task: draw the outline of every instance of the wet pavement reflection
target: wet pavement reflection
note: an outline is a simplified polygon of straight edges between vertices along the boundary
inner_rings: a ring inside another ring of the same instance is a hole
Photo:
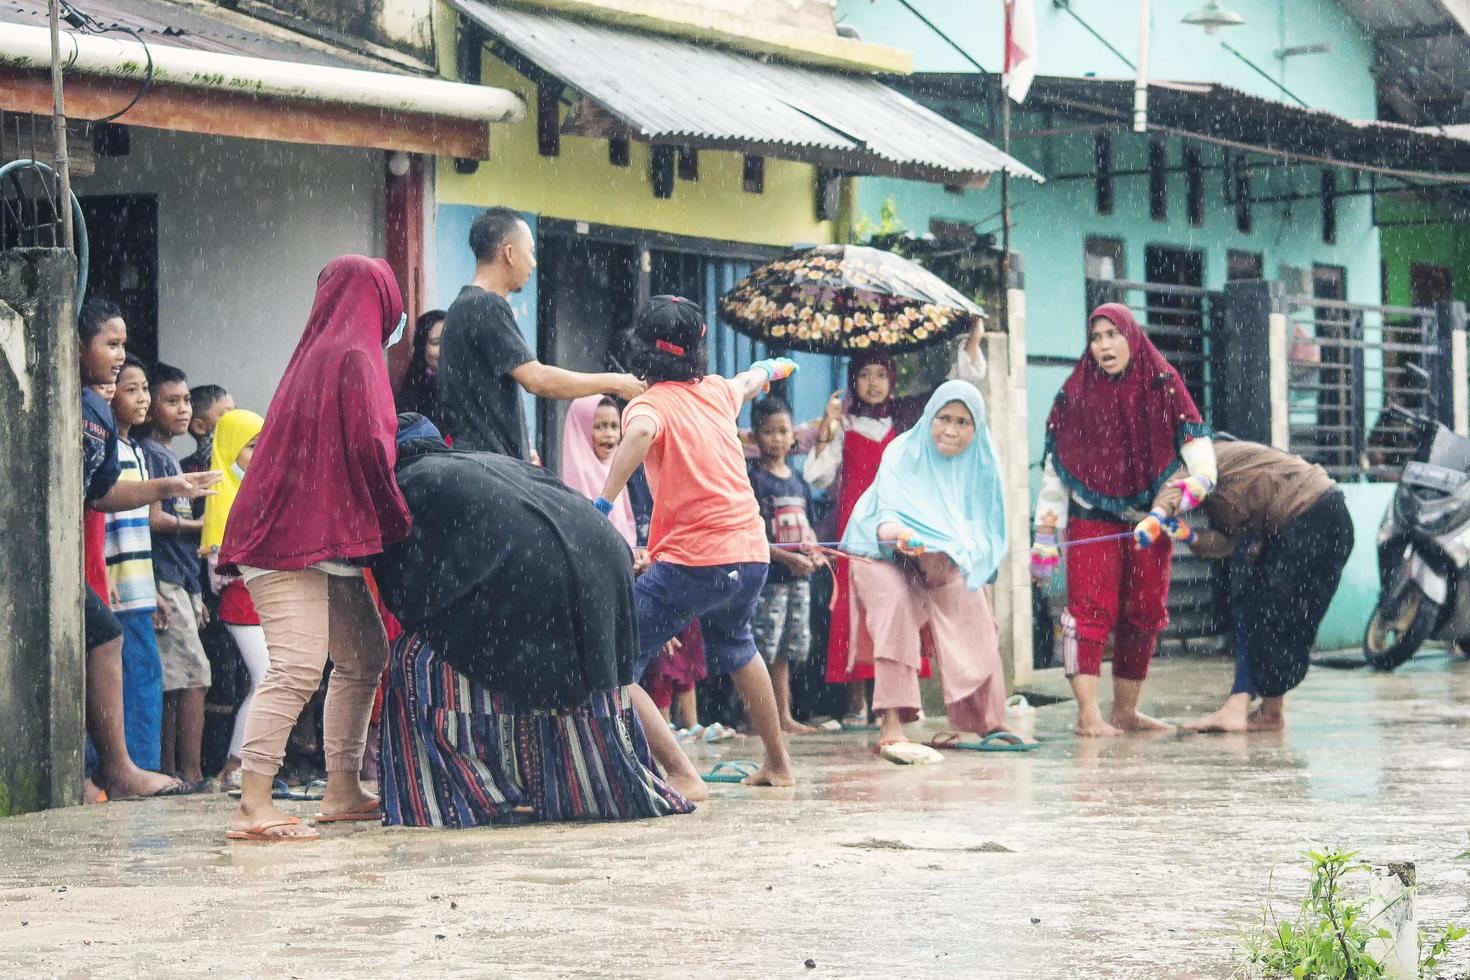
[[[1285,905],[1306,879],[1299,855],[1310,841],[1362,850],[1364,857],[1418,862],[1422,925],[1470,921],[1466,830],[1470,664],[1431,650],[1391,676],[1319,664],[1289,702],[1291,725],[1284,733],[1081,741],[1070,734],[1071,704],[1039,708],[1036,731],[1048,744],[1032,754],[947,753],[939,766],[899,768],[872,755],[876,733],[806,736],[792,741],[802,785],[787,791],[723,786],[692,816],[623,824],[537,826],[462,832],[327,828],[317,845],[225,846],[229,800],[192,798],[76,808],[0,822],[0,959],[17,977],[90,975],[324,977],[370,972],[377,976],[707,976],[1226,977],[1237,967],[1240,936],[1258,920],[1272,873]],[[1230,668],[1223,660],[1170,659],[1157,664],[1144,701],[1151,713],[1179,721],[1213,708],[1228,688]],[[697,749],[699,764],[759,754],[758,742],[741,740]],[[1445,976],[1470,971],[1470,950],[1451,956]],[[309,817],[314,804],[286,804]]]

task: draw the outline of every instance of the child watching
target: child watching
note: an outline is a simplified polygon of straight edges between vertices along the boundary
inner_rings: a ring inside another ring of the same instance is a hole
[[[652,657],[694,617],[700,620],[709,672],[730,674],[767,752],[763,766],[744,780],[750,786],[792,786],[795,782],[769,675],[753,641],[750,624],[768,570],[769,548],[746,470],[736,420],[742,406],[771,383],[795,373],[796,365],[788,359],[762,360],[732,379],[704,374],[708,361],[705,321],[697,305],[681,297],[655,296],[640,317],[629,346],[634,373],[651,387],[630,402],[624,413],[624,437],[613,458],[598,508],[609,515],[633,472],[643,463],[654,500],[649,542],[652,565],[635,583],[640,655],[632,676],[641,677]],[[633,698],[654,755],[669,773],[669,781],[689,799],[706,799],[707,790],[645,691],[634,684]]]
[[[239,575],[228,570],[221,573],[218,564],[218,554],[233,505],[265,421],[259,414],[245,410],[232,410],[221,416],[211,441],[213,453],[211,467],[222,474],[217,493],[206,501],[199,542],[200,557],[206,558],[212,589],[218,597],[217,620],[224,625],[249,673],[249,686],[235,714],[231,738],[223,767],[216,778],[222,788],[240,788],[240,769],[245,727],[256,692],[269,667],[269,657],[263,630],[246,585]]]
[[[157,638],[162,667],[164,699],[161,739],[162,769],[181,775],[186,793],[211,789],[201,770],[201,755],[206,693],[211,683],[211,668],[199,635],[207,616],[202,599],[196,541],[203,522],[193,517],[193,501],[174,497],[153,503],[149,512],[153,569],[159,605],[166,623]],[[150,425],[141,445],[149,474],[168,477],[183,474],[180,461],[168,444],[188,431],[192,416],[190,393],[185,372],[161,362],[152,369]]]
[[[796,548],[817,541],[808,518],[810,490],[805,480],[788,465],[787,458],[795,444],[795,427],[790,408],[774,395],[754,404],[751,421],[761,458],[749,464],[749,476],[769,540],[770,570],[756,609],[753,625],[756,644],[769,667],[782,729],[789,734],[809,734],[817,730],[797,721],[791,713],[790,677],[791,665],[807,661],[810,644],[810,576],[817,568],[817,560]]]
[[[123,629],[123,719],[129,755],[139,767],[160,771],[163,688],[160,657],[154,630],[165,631],[169,624],[168,609],[159,606],[154,577],[149,517],[151,502],[109,514],[106,524],[106,556],[110,585],[115,597],[112,609]],[[147,371],[136,357],[128,355],[118,376],[112,407],[117,435],[116,451],[120,484],[148,482],[149,476],[142,448],[133,432],[146,424],[151,400]]]
[[[604,488],[613,456],[622,437],[621,414],[615,401],[609,396],[592,395],[572,401],[568,406],[562,441],[562,482],[593,500]],[[646,675],[637,679],[668,721],[674,705],[678,705],[681,719],[680,740],[706,736],[706,729],[698,723],[696,684],[706,676],[704,654],[697,621],[692,622],[650,663]],[[633,550],[635,574],[642,574],[649,565],[647,550],[647,521],[637,522],[631,489],[627,499],[621,500],[607,517]],[[724,735],[721,729],[711,739]]]
[[[188,430],[196,445],[195,451],[181,461],[183,472],[190,473],[208,470],[211,462],[213,434],[221,417],[227,412],[236,409],[234,400],[224,387],[216,384],[205,384],[189,389],[191,416]]]
[[[90,512],[106,513],[147,506],[154,501],[173,496],[198,497],[213,493],[208,488],[218,481],[219,473],[207,472],[194,476],[120,482],[117,433],[111,409],[97,389],[113,388],[124,362],[127,327],[120,310],[111,302],[93,297],[78,312],[79,366],[82,384],[82,454],[84,499]],[[103,793],[115,800],[178,793],[179,781],[142,770],[129,754],[124,723],[123,628],[98,591],[92,586],[83,592],[86,657],[86,722],[88,735],[98,757],[95,780]]]

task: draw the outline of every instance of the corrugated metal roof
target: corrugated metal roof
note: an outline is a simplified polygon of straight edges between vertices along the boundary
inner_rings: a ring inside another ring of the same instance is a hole
[[[137,32],[145,43],[331,67],[395,71],[394,67],[364,55],[357,55],[303,38],[299,44],[287,38],[290,32],[261,23],[256,30],[239,22],[249,18],[224,12],[216,14],[193,5],[163,0],[77,0],[76,8],[107,26],[123,26]],[[0,22],[48,27],[46,0],[0,0]]]
[[[1040,175],[991,144],[872,78],[760,60],[711,46],[471,0],[453,0],[461,13],[490,32],[509,60],[558,79],[596,102],[641,140],[742,149],[864,173],[963,184],[1006,168],[1011,174],[1041,180]]]
[[[1353,166],[1389,170],[1413,178],[1456,177],[1470,173],[1470,143],[1447,134],[1381,121],[1347,119],[1321,110],[1304,109],[1216,84],[1155,81],[1150,83],[1149,120],[1151,128],[1176,131],[1258,147],[1261,152],[1274,151]],[[1041,106],[1095,115],[1124,123],[1132,117],[1133,80],[1039,77],[1033,82],[1031,100]]]
[[[1407,122],[1429,123],[1436,122],[1463,123],[1470,119],[1470,112],[1464,104],[1463,92],[1470,82],[1470,6],[1461,0],[1338,0],[1341,6],[1370,33],[1376,55],[1375,73],[1380,82],[1380,106]]]

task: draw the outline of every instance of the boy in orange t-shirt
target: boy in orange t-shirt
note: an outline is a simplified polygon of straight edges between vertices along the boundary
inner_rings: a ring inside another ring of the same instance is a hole
[[[730,673],[766,751],[764,766],[743,781],[749,785],[788,786],[795,784],[769,673],[756,648],[750,623],[768,571],[769,553],[764,524],[749,481],[736,421],[743,404],[797,368],[788,358],[762,360],[732,379],[705,374],[708,360],[704,318],[696,304],[676,296],[653,297],[637,322],[630,351],[633,372],[651,387],[628,404],[623,417],[624,434],[597,505],[606,514],[639,464],[644,464],[654,502],[648,548],[653,565],[635,584],[640,654],[633,675],[640,678],[650,659],[694,617],[700,619],[709,673]],[[695,800],[707,796],[700,776],[674,740],[649,696],[635,685],[633,697],[653,752],[678,790]]]

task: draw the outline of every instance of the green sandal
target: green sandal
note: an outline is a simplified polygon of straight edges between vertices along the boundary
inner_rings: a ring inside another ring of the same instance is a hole
[[[758,764],[747,760],[730,760],[717,763],[709,772],[701,777],[706,783],[719,783],[738,784],[742,783],[750,776],[756,773],[760,768]]]

